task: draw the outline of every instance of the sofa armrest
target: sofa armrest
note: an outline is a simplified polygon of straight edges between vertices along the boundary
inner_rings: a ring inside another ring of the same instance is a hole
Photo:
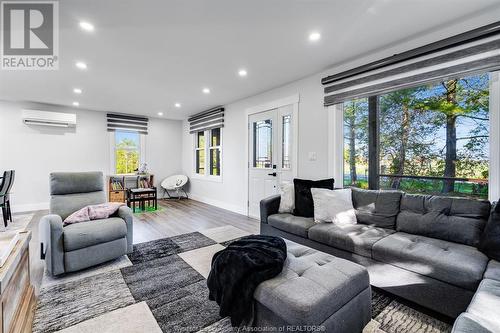
[[[39,234],[41,245],[41,257],[45,259],[48,272],[52,275],[58,275],[65,272],[64,259],[63,230],[63,224],[62,219],[59,215],[51,214],[43,217],[40,221],[40,229]]]
[[[279,195],[274,195],[264,199],[260,201],[260,213],[261,223],[266,223],[267,225],[268,220],[268,216],[278,213],[279,207],[280,205],[281,195],[277,194]]]
[[[126,222],[127,230],[127,253],[131,253],[133,250],[133,215],[132,211],[129,207],[125,206],[123,206],[119,208],[117,212],[117,216],[121,218]]]

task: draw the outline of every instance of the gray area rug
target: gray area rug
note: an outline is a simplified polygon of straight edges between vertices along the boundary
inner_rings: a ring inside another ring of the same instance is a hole
[[[216,303],[208,300],[208,291],[205,278],[176,254],[216,244],[214,240],[196,232],[134,245],[134,251],[128,256],[133,265],[87,277],[83,271],[81,279],[61,283],[48,287],[43,287],[38,301],[33,328],[33,332],[54,332],[128,305],[145,301],[163,332],[233,332],[229,320],[221,318],[218,314],[219,309]],[[450,325],[384,292],[374,289],[372,298],[373,318],[370,324],[365,328],[364,333],[438,333],[451,331]],[[222,242],[225,247],[230,242]]]
[[[33,333],[44,332],[53,332],[73,325],[86,320],[128,305],[134,304],[135,302],[119,270],[104,273],[65,283],[59,284],[46,288],[42,288],[37,303],[37,307],[33,324]]]

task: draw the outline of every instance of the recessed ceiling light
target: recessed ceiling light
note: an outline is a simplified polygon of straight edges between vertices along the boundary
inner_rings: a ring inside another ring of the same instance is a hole
[[[312,43],[313,42],[317,41],[321,39],[321,34],[318,32],[313,32],[309,35],[309,39]]]
[[[78,88],[74,88],[73,91],[75,94],[81,94],[82,93],[82,89]]]
[[[163,116],[163,112],[158,112],[158,114],[157,112],[158,116]]]
[[[180,103],[176,103],[173,105],[177,108],[180,108],[181,106],[181,104]]]
[[[85,21],[81,21],[79,24],[80,28],[86,31],[87,31],[91,32],[95,30],[94,25],[90,23]]]
[[[238,75],[241,77],[246,77],[247,75],[247,71],[245,69],[241,69],[238,71]]]
[[[79,61],[75,63],[76,67],[82,70],[88,69],[87,68],[87,64],[84,62]]]
[[[76,101],[72,103],[73,106],[78,107],[79,106],[79,102]]]
[[[209,94],[210,93],[210,89],[208,88],[203,88],[202,92],[205,94]]]

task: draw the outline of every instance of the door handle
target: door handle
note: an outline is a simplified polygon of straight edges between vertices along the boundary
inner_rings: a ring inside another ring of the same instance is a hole
[[[278,173],[274,172],[267,175],[275,177],[278,175],[276,174]]]

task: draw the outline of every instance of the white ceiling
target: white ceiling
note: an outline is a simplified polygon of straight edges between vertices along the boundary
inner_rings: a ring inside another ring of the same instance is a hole
[[[488,11],[497,12],[500,18],[500,4],[498,0],[322,0],[213,0],[209,1],[163,0],[64,0],[60,3],[60,69],[56,71],[0,71],[0,99],[68,105],[78,99],[81,108],[155,116],[161,110],[166,118],[180,119],[213,106],[228,103],[290,82],[355,57],[430,31]],[[84,32],[77,26],[80,19],[92,22],[97,29],[92,33]],[[323,38],[314,45],[308,41],[309,32],[319,30]],[[88,63],[88,70],[82,71],[75,68],[74,64],[78,59]],[[238,77],[237,70],[244,67],[249,71],[246,78]],[[75,96],[72,91],[75,86],[83,89],[82,96]],[[211,94],[206,95],[201,92],[203,87],[211,88]],[[173,108],[176,102],[182,103],[182,109]]]

